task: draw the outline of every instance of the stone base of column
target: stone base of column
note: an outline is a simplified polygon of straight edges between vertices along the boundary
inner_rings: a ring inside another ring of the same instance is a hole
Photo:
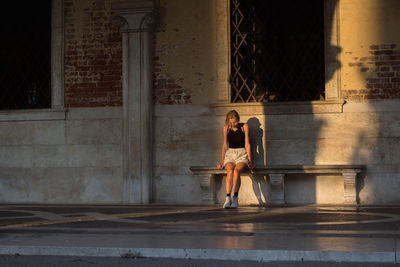
[[[216,197],[215,194],[215,175],[210,174],[208,175],[201,175],[200,178],[200,182],[202,193],[202,203],[205,204],[215,204]]]
[[[356,187],[356,181],[357,173],[353,172],[345,172],[344,174],[343,172],[344,186],[344,203],[347,204],[357,204]]]
[[[284,187],[284,174],[268,174],[271,186],[271,199],[270,203],[273,204],[285,204]]]

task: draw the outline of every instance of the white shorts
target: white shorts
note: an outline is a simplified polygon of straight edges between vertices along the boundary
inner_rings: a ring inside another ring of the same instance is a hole
[[[236,164],[242,162],[246,164],[248,164],[249,160],[248,159],[247,153],[245,148],[228,148],[228,149],[225,154],[224,165],[225,167],[226,163],[231,162]]]

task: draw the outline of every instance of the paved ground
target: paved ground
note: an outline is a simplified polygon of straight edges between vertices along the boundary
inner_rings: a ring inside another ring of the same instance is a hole
[[[245,266],[259,266],[260,262],[273,262],[277,266],[350,266],[350,262],[370,262],[374,266],[391,266],[400,259],[400,206],[330,206],[242,207],[236,210],[225,210],[218,206],[76,206],[54,205],[2,205],[0,209],[0,255],[6,255],[0,258],[0,266],[29,266],[22,263],[36,258],[27,255],[54,255],[59,262],[72,260],[75,266],[89,266],[90,260],[132,262],[139,266],[153,266],[160,265],[175,266],[211,266],[203,260],[222,260],[251,261],[253,265]],[[303,261],[309,262],[315,261],[329,265],[301,265]],[[42,261],[53,257],[41,257]],[[329,262],[348,262],[334,264]]]

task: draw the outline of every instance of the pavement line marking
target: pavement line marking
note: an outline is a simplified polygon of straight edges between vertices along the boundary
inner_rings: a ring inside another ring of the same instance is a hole
[[[380,237],[383,235],[391,238],[395,238],[399,237],[399,248],[400,246],[400,231],[384,230],[300,230],[296,228],[277,228],[268,226],[264,229],[259,228],[255,230],[238,229],[237,233],[241,233],[245,234],[252,233],[256,236],[273,235],[298,236],[298,235],[313,236],[337,236],[350,237],[354,236],[363,237],[371,237],[371,235],[377,238],[387,238],[385,237]],[[28,230],[35,230],[44,232],[49,231],[59,231],[60,233],[67,232],[69,233],[85,231],[89,233],[100,233],[105,234],[124,233],[131,234],[129,233],[137,234],[148,233],[150,230],[152,234],[183,234],[188,235],[192,234],[196,235],[199,233],[224,231],[225,229],[218,228],[213,230],[200,228],[201,224],[193,225],[194,229],[185,227],[181,225],[176,225],[177,229],[173,228],[166,228],[158,229],[137,227],[133,229],[134,228],[77,228],[51,227],[42,228],[38,227],[29,227]],[[234,232],[233,230],[228,232]]]
[[[0,226],[0,229],[23,228],[25,227],[40,226],[56,224],[69,223],[83,222],[100,221],[115,219],[123,219],[132,218],[149,217],[162,215],[181,214],[191,212],[197,212],[202,211],[220,209],[218,208],[214,208],[206,207],[208,208],[190,208],[186,210],[179,209],[177,210],[172,210],[156,212],[148,211],[149,212],[133,213],[135,214],[129,213],[125,213],[113,215],[105,215],[93,217],[84,217],[67,219],[39,221],[33,222],[14,224]]]
[[[64,217],[58,214],[50,212],[33,210],[6,210],[8,211],[15,212],[28,213],[33,215],[25,216],[19,216],[19,218],[26,218],[35,217],[39,217],[43,219],[50,220],[60,220],[66,217]],[[1,219],[5,219],[4,218],[8,219],[11,217],[1,217]]]
[[[400,215],[394,214],[381,213],[361,212],[351,212],[345,211],[347,212],[341,211],[338,212],[332,211],[316,212],[314,211],[303,211],[304,214],[308,213],[315,214],[317,213],[322,214],[334,214],[357,215],[379,216],[383,217],[382,219],[360,220],[338,221],[313,222],[267,222],[269,221],[263,222],[257,222],[260,223],[267,223],[271,225],[330,225],[353,224],[378,223],[400,221]],[[196,222],[202,222],[206,223],[215,222],[223,222],[230,219],[226,217],[221,217],[219,218],[215,218],[199,220]],[[248,219],[254,219],[255,215],[248,214],[239,215],[235,216],[235,221],[239,220]],[[267,214],[261,213],[262,217],[266,217],[266,218],[270,215],[280,215],[286,213],[276,212],[268,212]],[[296,212],[288,212],[287,214],[294,213],[298,213]]]

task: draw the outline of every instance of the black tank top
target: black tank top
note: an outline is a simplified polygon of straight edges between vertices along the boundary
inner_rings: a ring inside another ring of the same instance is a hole
[[[229,131],[227,137],[229,145],[229,148],[244,148],[245,146],[245,134],[242,130],[243,124],[239,124],[238,127],[239,128],[235,131],[234,132],[231,128]]]

